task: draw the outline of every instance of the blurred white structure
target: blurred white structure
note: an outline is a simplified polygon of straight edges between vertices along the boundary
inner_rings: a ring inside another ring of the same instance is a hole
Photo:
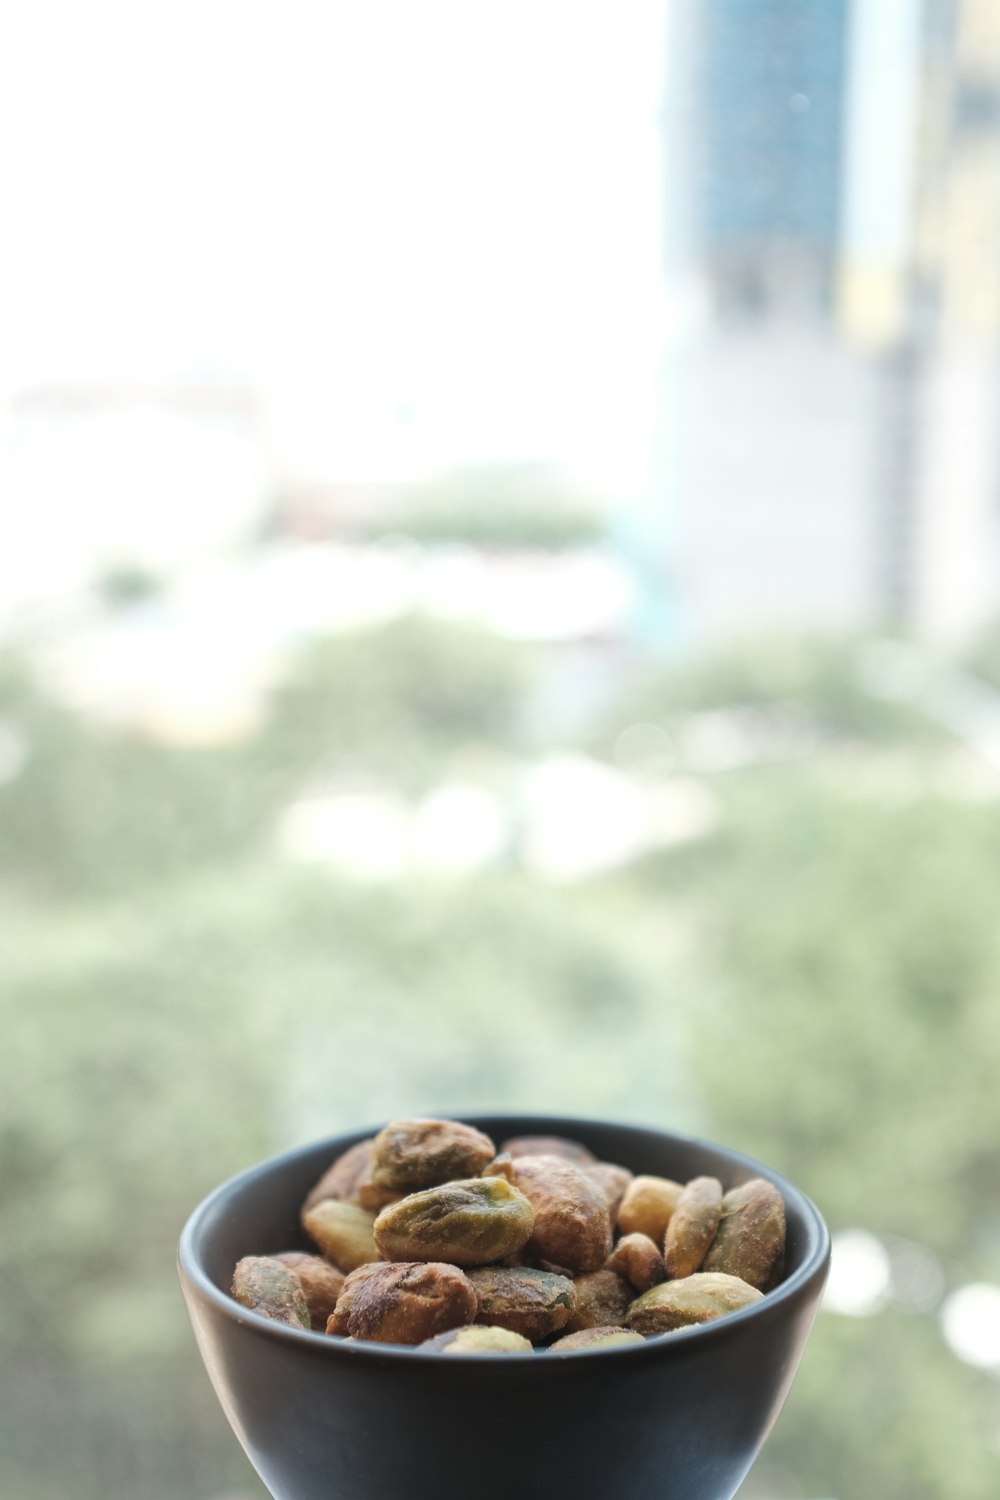
[[[892,1268],[889,1254],[882,1242],[867,1230],[853,1228],[836,1233],[832,1238],[832,1251],[830,1275],[823,1296],[823,1309],[851,1317],[866,1317],[875,1314],[887,1303],[891,1289]]]
[[[261,527],[270,485],[259,406],[248,390],[190,386],[168,388],[74,385],[28,390],[0,405],[0,632],[24,610],[73,594],[99,574],[121,565],[140,566],[159,576],[247,540]]]
[[[770,627],[853,629],[889,617],[950,643],[992,615],[1000,589],[1000,540],[994,514],[1000,471],[993,417],[1000,394],[1000,145],[991,103],[1000,91],[1000,39],[989,2],[954,5],[954,37],[945,38],[921,0],[722,7],[689,0],[507,0],[502,17],[464,0],[294,0],[290,14],[233,0],[176,0],[155,27],[130,0],[22,5],[0,60],[0,142],[18,143],[0,162],[0,200],[18,232],[5,237],[0,282],[0,617],[78,587],[96,571],[124,561],[167,571],[247,537],[278,492],[323,483],[403,485],[464,464],[550,461],[607,502],[641,591],[647,638],[704,639]],[[555,638],[543,585],[526,575],[520,607],[498,606],[502,629]],[[802,20],[755,50],[742,45],[788,15]],[[757,176],[724,148],[743,140],[756,152]],[[805,255],[813,300],[795,298]]]
[[[988,1283],[971,1283],[957,1289],[948,1296],[942,1309],[941,1318],[945,1339],[954,1353],[965,1362],[1000,1375],[1000,1286]]]
[[[671,580],[676,588],[681,632],[692,644],[739,635],[742,631],[790,628],[848,629],[879,618],[877,496],[873,459],[876,433],[875,373],[862,357],[815,329],[759,325],[743,330],[707,330],[681,354],[671,385],[673,462]]]
[[[50,682],[62,696],[95,715],[138,724],[156,736],[176,743],[236,739],[255,726],[267,692],[295,647],[309,637],[374,627],[412,611],[485,628],[512,640],[559,643],[619,635],[625,632],[632,588],[624,567],[612,557],[587,549],[551,554],[481,554],[468,547],[423,549],[415,546],[326,544],[275,546],[228,561],[209,561],[183,570],[163,597],[141,608],[93,615],[50,641],[41,658]]]
[[[268,484],[358,479],[406,482],[459,464],[539,458],[558,461],[613,498],[641,484],[651,440],[661,325],[659,102],[666,0],[580,5],[574,0],[509,0],[502,14],[457,0],[294,1],[288,13],[231,0],[177,0],[155,25],[127,0],[94,0],[86,19],[66,0],[21,8],[0,64],[0,140],[19,144],[0,165],[0,197],[17,234],[6,237],[0,292],[0,591],[5,599],[44,597],[77,585],[109,560],[144,561],[159,570],[247,534]],[[206,384],[198,372],[221,370],[255,396],[256,429],[187,399]]]
[[[278,852],[290,861],[325,864],[363,882],[391,879],[409,873],[459,874],[494,867],[509,858],[554,885],[583,880],[624,865],[653,849],[700,839],[716,828],[721,813],[714,793],[699,780],[677,777],[653,785],[628,776],[603,763],[576,753],[548,756],[517,771],[514,790],[505,797],[475,783],[449,782],[434,788],[415,805],[386,789],[335,788],[303,795],[287,809],[277,832]]]
[[[997,413],[1000,408],[1000,362],[992,352],[945,349],[929,367],[919,395],[915,463],[913,617],[920,634],[945,646],[962,642],[1000,613],[1000,442],[997,438]]]

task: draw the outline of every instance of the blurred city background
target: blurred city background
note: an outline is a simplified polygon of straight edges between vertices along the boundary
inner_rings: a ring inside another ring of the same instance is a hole
[[[790,1400],[743,1492],[753,1500],[992,1500],[1000,1487],[1000,14],[996,0],[452,0],[176,0],[168,6],[35,0],[0,21],[0,933],[1,1493],[18,1500],[254,1500],[264,1494],[210,1394],[176,1290],[173,1243],[189,1210],[217,1181],[275,1150],[397,1114],[492,1107],[618,1116],[705,1135],[762,1157],[818,1200],[836,1237],[831,1287]]]

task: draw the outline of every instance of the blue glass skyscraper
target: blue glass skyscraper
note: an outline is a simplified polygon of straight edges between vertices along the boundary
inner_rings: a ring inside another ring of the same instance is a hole
[[[695,44],[699,117],[694,135],[696,236],[723,311],[751,312],[789,299],[827,306],[839,227],[848,0],[700,0]]]

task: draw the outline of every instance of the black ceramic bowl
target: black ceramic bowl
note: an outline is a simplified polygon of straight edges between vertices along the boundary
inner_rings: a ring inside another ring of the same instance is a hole
[[[829,1232],[815,1206],[791,1184],[750,1158],[698,1140],[635,1126],[564,1118],[492,1115],[466,1118],[498,1141],[519,1134],[561,1134],[583,1141],[601,1159],[679,1180],[714,1174],[728,1188],[757,1175],[772,1180],[784,1196],[788,1226],[786,1279],[760,1302],[714,1322],[629,1346],[559,1355],[441,1356],[407,1347],[345,1342],[279,1325],[242,1308],[226,1293],[239,1258],[307,1246],[298,1222],[299,1205],[333,1157],[378,1128],[342,1135],[260,1164],[218,1188],[192,1215],[181,1237],[179,1261],[183,1290],[203,1360],[227,1416],[251,1461],[277,1500],[602,1500],[729,1500],[745,1475],[784,1402],[813,1321],[829,1263]]]

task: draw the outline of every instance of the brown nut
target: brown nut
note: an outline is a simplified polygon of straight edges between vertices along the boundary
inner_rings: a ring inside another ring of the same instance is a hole
[[[667,1275],[673,1279],[688,1277],[700,1268],[716,1234],[722,1209],[723,1195],[721,1182],[712,1176],[699,1176],[688,1182],[681,1195],[667,1228],[664,1247],[664,1259]]]
[[[508,1181],[513,1183],[515,1174],[514,1158],[505,1152],[500,1152],[483,1170],[483,1175],[503,1177]]]
[[[633,1175],[628,1169],[613,1163],[597,1162],[584,1166],[583,1170],[601,1189],[607,1201],[613,1226],[617,1221],[618,1212],[626,1191],[633,1180]]]
[[[634,1290],[626,1280],[613,1270],[602,1269],[577,1277],[574,1282],[576,1297],[576,1306],[567,1324],[567,1332],[576,1332],[596,1327],[619,1326],[623,1324],[628,1309],[634,1299]]]
[[[497,1326],[470,1325],[465,1327],[451,1330],[424,1342],[420,1347],[426,1350],[434,1350],[448,1354],[492,1354],[533,1353],[533,1347],[527,1339],[514,1331]]]
[[[376,1186],[406,1193],[420,1190],[446,1182],[478,1176],[496,1154],[493,1142],[483,1132],[456,1120],[408,1119],[391,1122],[375,1137],[372,1160],[371,1181]]]
[[[273,1257],[250,1256],[240,1260],[235,1269],[231,1290],[232,1297],[243,1306],[268,1319],[306,1330],[310,1329],[310,1315],[305,1294],[299,1280],[289,1268]]]
[[[490,1177],[451,1182],[411,1194],[383,1210],[374,1222],[374,1238],[379,1254],[386,1260],[437,1260],[463,1266],[481,1266],[519,1251],[528,1241],[534,1225],[534,1210],[525,1195],[501,1177]]]
[[[314,1330],[324,1330],[344,1285],[345,1275],[328,1261],[321,1257],[301,1252],[283,1252],[272,1258],[288,1268],[297,1278],[304,1292]]]
[[[327,1324],[327,1333],[381,1343],[419,1344],[438,1334],[473,1322],[477,1306],[476,1294],[462,1270],[444,1263],[398,1263],[361,1266],[347,1277],[335,1311]]]
[[[357,1181],[353,1199],[362,1207],[376,1214],[386,1207],[401,1200],[405,1195],[401,1192],[380,1186],[372,1180],[370,1164],[365,1173]]]
[[[561,1354],[594,1347],[612,1347],[630,1344],[640,1344],[644,1342],[643,1338],[639,1333],[621,1326],[587,1328],[564,1336],[549,1346],[548,1352]]]
[[[370,1166],[374,1140],[370,1138],[357,1143],[339,1156],[324,1173],[309,1193],[302,1206],[304,1212],[325,1199],[334,1199],[348,1201],[357,1201],[356,1190],[358,1182],[367,1172]]]
[[[646,1292],[632,1303],[626,1318],[627,1326],[646,1336],[667,1332],[681,1327],[708,1322],[761,1300],[762,1293],[739,1278],[721,1273],[696,1273],[689,1277],[674,1281],[667,1281]]]
[[[514,1158],[525,1156],[554,1155],[580,1165],[595,1163],[595,1157],[583,1144],[574,1140],[557,1136],[519,1136],[503,1142],[500,1147],[500,1154],[505,1153]]]
[[[574,1279],[575,1274],[572,1269],[541,1257],[537,1257],[529,1263],[537,1269],[561,1276],[570,1280]]]
[[[646,1234],[658,1244],[663,1244],[668,1224],[683,1191],[683,1185],[670,1179],[648,1175],[640,1175],[633,1178],[624,1195],[618,1211],[617,1226],[622,1234],[637,1232]]]
[[[346,1273],[381,1258],[373,1237],[374,1214],[346,1201],[327,1199],[316,1204],[302,1214],[303,1227],[325,1256],[339,1269]]]
[[[770,1287],[782,1264],[785,1243],[786,1227],[783,1199],[773,1184],[757,1177],[727,1192],[723,1198],[718,1230],[703,1263],[704,1270],[723,1272],[738,1277],[762,1291]]]
[[[606,1268],[615,1272],[627,1280],[634,1289],[640,1293],[663,1281],[666,1276],[664,1260],[655,1242],[644,1234],[634,1233],[625,1236],[619,1241],[606,1263]]]
[[[350,1336],[346,1331],[354,1301],[363,1284],[385,1268],[386,1262],[376,1261],[359,1267],[347,1275],[336,1306],[327,1323],[327,1334],[345,1338]]]
[[[303,1212],[327,1198],[350,1202],[376,1213],[402,1196],[399,1192],[376,1185],[371,1176],[374,1138],[369,1138],[358,1143],[336,1159],[315,1185],[303,1205]]]
[[[601,1190],[579,1167],[564,1159],[552,1156],[527,1156],[514,1159],[504,1174],[529,1200],[534,1210],[534,1227],[526,1248],[526,1258],[540,1259],[576,1272],[594,1271],[603,1264],[612,1247],[611,1222],[606,1200]]]
[[[573,1282],[565,1277],[532,1268],[491,1267],[471,1271],[468,1276],[478,1298],[477,1322],[509,1329],[532,1341],[543,1339],[565,1327],[575,1305],[576,1294]]]

